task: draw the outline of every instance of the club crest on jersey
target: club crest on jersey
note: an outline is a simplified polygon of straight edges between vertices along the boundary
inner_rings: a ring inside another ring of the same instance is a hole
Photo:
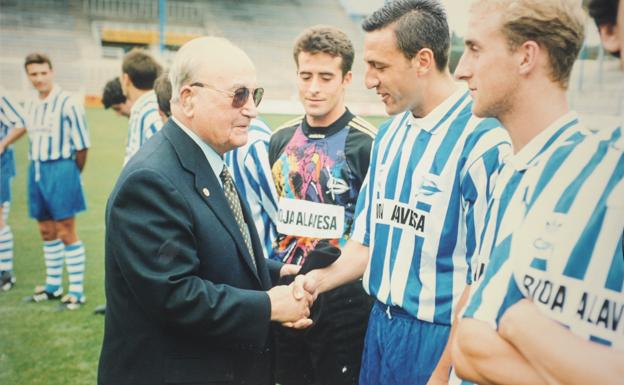
[[[334,177],[331,173],[329,169],[328,170],[329,178],[326,184],[327,192],[332,195],[332,199],[335,199],[335,196],[343,194],[350,190],[349,185],[346,181],[340,178]]]

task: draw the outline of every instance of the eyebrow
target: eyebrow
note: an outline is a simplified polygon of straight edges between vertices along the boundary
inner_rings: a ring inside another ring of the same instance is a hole
[[[477,45],[479,44],[475,41],[471,39],[465,39],[464,44],[466,46],[473,45]]]

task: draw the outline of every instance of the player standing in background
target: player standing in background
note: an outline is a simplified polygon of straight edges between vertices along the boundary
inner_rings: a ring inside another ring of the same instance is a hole
[[[54,74],[51,61],[45,54],[33,53],[26,57],[24,66],[28,77],[38,94],[25,104],[27,119],[26,126],[30,141],[30,156],[28,191],[30,216],[38,221],[39,230],[44,243],[43,249],[46,267],[46,285],[35,287],[35,293],[25,300],[37,302],[60,298],[63,292],[62,284],[63,264],[64,259],[69,277],[69,292],[61,300],[61,307],[70,310],[78,309],[85,301],[83,284],[85,264],[85,252],[83,244],[77,236],[74,216],[86,208],[81,182],[80,173],[85,165],[89,140],[83,106],[76,98],[53,82]]]
[[[351,69],[354,58],[354,49],[346,34],[336,28],[325,26],[315,26],[303,31],[295,43],[293,54],[297,69],[297,84],[305,115],[287,123],[276,131],[270,139],[269,156],[279,201],[278,236],[272,258],[288,263],[303,265],[309,253],[321,239],[329,239],[333,245],[342,247],[346,242],[352,227],[356,200],[368,168],[371,146],[376,129],[363,119],[352,114],[345,106],[345,92],[352,79]],[[277,333],[277,358],[276,381],[284,385],[322,384],[326,385],[357,384],[364,338],[371,301],[358,281],[338,288],[319,297],[312,310],[315,315],[315,324],[308,330],[295,330],[280,328]]]
[[[15,283],[15,278],[13,274],[13,234],[10,227],[7,222],[10,208],[11,196],[11,181],[15,174],[15,162],[12,144],[24,134],[26,125],[23,111],[18,103],[11,99],[4,88],[0,88],[0,291],[7,291],[11,289]]]
[[[159,114],[157,100],[153,88],[155,80],[161,73],[162,69],[155,59],[145,51],[135,49],[126,54],[123,59],[122,68],[121,84],[125,96],[132,104],[124,165],[128,162],[144,143],[155,133],[161,129],[163,124]]]
[[[456,70],[456,76],[467,82],[475,101],[473,109],[475,115],[497,117],[510,134],[515,151],[502,168],[489,205],[483,243],[479,258],[488,265],[471,296],[463,318],[459,323],[453,346],[453,364],[462,378],[482,384],[620,384],[624,374],[624,327],[617,314],[624,306],[624,261],[622,257],[622,231],[624,227],[624,148],[620,130],[606,130],[594,134],[580,124],[576,114],[569,110],[566,93],[573,64],[583,43],[586,18],[578,2],[563,0],[480,0],[472,6],[464,53]]]
[[[328,268],[310,273],[321,292],[364,275],[363,286],[377,300],[370,314],[359,384],[420,384],[449,381],[450,351],[446,348],[457,305],[465,299],[472,274],[471,261],[478,248],[487,204],[502,159],[510,150],[509,137],[496,120],[475,118],[471,112],[472,102],[468,90],[455,84],[448,68],[450,34],[444,9],[439,2],[430,0],[397,0],[386,4],[362,22],[365,31],[364,58],[367,65],[365,81],[368,88],[375,88],[393,119],[381,126],[374,142],[369,173],[358,199],[353,233],[340,258]]]
[[[169,75],[168,71],[163,71],[154,82],[154,91],[156,95],[159,115],[164,125],[167,121],[171,115],[171,109],[170,102],[172,90],[171,89],[171,83],[169,80]]]
[[[120,77],[115,77],[107,82],[103,90],[102,97],[102,103],[105,109],[111,108],[118,115],[126,118],[130,117],[132,104],[130,100],[126,98],[123,92],[119,78]],[[94,310],[94,314],[105,314],[106,309],[106,305],[99,305]]]
[[[598,27],[603,46],[609,52],[620,59],[620,66],[624,72],[624,5],[622,5],[622,0],[589,0],[589,12]]]
[[[103,91],[102,98],[102,103],[105,109],[112,108],[119,116],[130,117],[130,114],[132,103],[124,96],[119,77],[115,77],[107,82]]]

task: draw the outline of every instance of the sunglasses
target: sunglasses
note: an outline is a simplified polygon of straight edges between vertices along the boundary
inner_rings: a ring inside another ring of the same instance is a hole
[[[188,85],[192,87],[193,86],[210,89],[227,95],[232,98],[232,108],[240,108],[244,106],[247,102],[251,94],[253,99],[255,106],[259,105],[262,99],[264,92],[264,88],[257,88],[252,92],[249,88],[245,87],[241,87],[232,92],[219,89],[204,83],[199,82],[195,82]]]

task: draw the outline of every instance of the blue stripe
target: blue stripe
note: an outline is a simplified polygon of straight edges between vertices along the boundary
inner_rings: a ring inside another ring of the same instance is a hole
[[[533,162],[536,159],[543,153],[550,148],[551,145],[556,142],[559,137],[569,128],[578,124],[578,119],[573,119],[573,120],[564,125],[559,129],[558,129],[554,135],[550,137],[550,138],[538,153],[528,162],[529,164]]]
[[[68,100],[69,100],[69,96],[66,96],[61,104],[59,116],[59,146],[60,146],[59,150],[59,154],[62,159],[63,156],[64,137],[65,135],[64,131],[65,125],[65,106]],[[56,106],[56,101],[55,104]]]
[[[468,97],[469,91],[466,91],[460,98],[449,110],[433,128],[431,131],[433,133],[441,126],[453,115],[455,111],[466,99]],[[468,105],[468,109],[470,110],[470,106]]]
[[[535,186],[532,197],[530,197],[530,202],[528,202],[528,207],[532,207],[548,184],[553,180],[558,171],[565,162],[569,155],[573,152],[576,147],[573,143],[572,145],[567,145],[557,148],[549,158],[540,175],[540,177]]]
[[[593,335],[591,336],[590,337],[590,341],[606,346],[611,346],[612,344],[612,342]]]
[[[398,173],[401,168],[400,166],[401,162],[401,151],[398,151],[396,156],[393,160],[388,173],[386,181],[385,192],[386,192],[385,197],[389,199],[395,199],[396,184],[398,179]],[[403,136],[401,139],[401,143],[404,143],[407,136],[409,130],[402,127],[403,131]],[[387,158],[389,151],[385,151],[387,152],[383,155]],[[388,147],[392,147],[390,143]]]
[[[459,231],[459,225],[461,218],[459,206],[460,196],[459,180],[457,178],[453,181],[452,192],[449,202],[451,206],[447,209],[439,241],[436,259],[436,282],[435,289],[436,293],[435,297],[436,309],[434,317],[434,323],[451,324],[451,313],[453,290],[453,272],[454,268],[453,259],[453,253],[457,244],[457,239]]]
[[[420,275],[420,263],[416,263],[412,262],[410,265],[406,287],[405,292],[404,304],[413,304],[418,305],[419,301],[419,296],[421,292],[423,284]],[[422,250],[424,243],[424,238],[420,237],[415,237],[415,241],[414,250]],[[418,258],[420,261],[420,253],[416,256],[415,254],[414,258]]]
[[[471,113],[471,107],[468,103],[450,125],[446,134],[442,142],[436,152],[435,157],[429,172],[434,175],[441,175],[441,174],[458,143],[460,138],[464,132],[466,125],[472,116]],[[456,167],[461,168],[462,164]]]
[[[566,214],[569,210],[577,195],[577,194],[581,187],[589,177],[592,174],[603,159],[607,152],[608,146],[608,142],[603,141],[599,144],[598,149],[594,154],[589,162],[583,168],[577,176],[566,188],[556,204],[554,212]],[[562,164],[563,160],[561,160]]]
[[[476,241],[477,233],[474,216],[474,202],[478,194],[472,178],[467,177],[462,184],[462,190],[464,194],[475,198],[468,200],[471,203],[467,210],[466,215],[467,238],[466,239],[466,254],[465,258],[468,269],[466,279],[468,284],[470,281],[470,277],[472,276],[471,261],[476,251],[477,242]]]
[[[424,202],[422,202],[418,201],[416,204],[416,209],[427,212],[430,212],[432,206],[431,205]]]
[[[13,113],[16,116],[20,123],[19,127],[24,127],[26,126],[26,122],[24,117],[16,110],[10,102],[9,99],[3,96],[2,98],[5,104]],[[17,124],[17,122],[10,122],[13,124]],[[5,115],[6,117],[6,112]]]
[[[602,228],[606,211],[601,205],[604,205],[608,196],[617,184],[624,176],[624,167],[619,167],[613,174],[605,187],[598,204],[572,251],[564,270],[563,275],[579,279],[584,279],[591,258],[589,256],[593,255],[593,252],[596,246],[596,240]]]
[[[605,288],[618,292],[622,292],[624,288],[624,274],[623,241],[624,241],[621,236],[618,243],[610,265],[610,266],[605,284]]]
[[[83,243],[81,242],[77,243],[75,243],[70,245],[66,245],[65,247],[65,251],[68,252],[74,251],[79,249],[83,247]]]
[[[80,140],[80,145],[83,150],[86,146],[86,142],[83,134],[84,132],[85,127],[82,127],[78,114],[74,106],[72,106],[72,109],[74,117],[76,124],[76,128],[78,132]]]
[[[483,290],[488,287],[491,280],[501,268],[507,260],[511,243],[511,236],[509,236],[499,244],[492,252],[484,275],[482,281],[472,295],[464,313],[464,317],[469,318],[473,318],[476,312],[481,306],[483,299]]]

